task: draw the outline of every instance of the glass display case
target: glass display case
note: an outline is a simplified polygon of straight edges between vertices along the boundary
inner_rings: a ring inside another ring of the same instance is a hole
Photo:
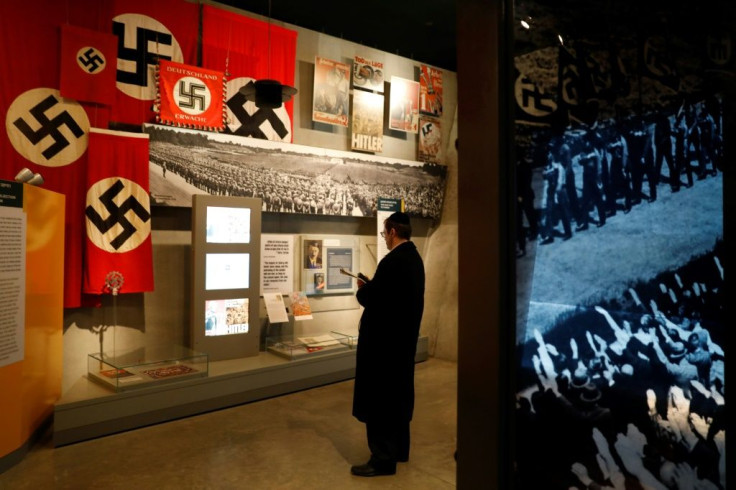
[[[357,348],[358,340],[358,332],[344,332],[332,331],[331,334],[333,336],[342,344],[347,346],[351,349]]]
[[[123,391],[158,384],[194,378],[204,377],[208,376],[209,360],[207,354],[194,351],[189,348],[181,346],[167,346],[151,348],[141,348],[121,353],[110,354],[104,353],[93,353],[88,355],[88,378],[118,391]]]
[[[349,350],[349,347],[337,336],[332,333],[330,334],[307,336],[268,337],[266,343],[267,351],[290,360],[300,359]]]

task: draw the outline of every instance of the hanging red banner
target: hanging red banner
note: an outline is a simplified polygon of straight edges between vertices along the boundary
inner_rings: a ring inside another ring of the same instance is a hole
[[[224,126],[223,102],[225,94],[224,83],[224,73],[199,67],[169,61],[161,59],[158,74],[158,110],[157,120],[162,123],[174,126],[207,130],[222,130]]]

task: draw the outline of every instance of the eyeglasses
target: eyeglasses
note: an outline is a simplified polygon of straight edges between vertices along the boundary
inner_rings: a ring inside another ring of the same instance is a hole
[[[381,230],[380,235],[382,238],[385,238],[385,233],[386,232],[382,231]]]

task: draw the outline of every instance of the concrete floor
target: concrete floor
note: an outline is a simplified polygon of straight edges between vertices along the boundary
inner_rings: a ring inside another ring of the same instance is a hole
[[[346,381],[304,391],[58,448],[52,448],[50,432],[35,445],[20,463],[0,475],[0,490],[33,489],[251,489],[328,489],[333,490],[370,488],[395,489],[454,489],[456,465],[453,456],[456,443],[456,363],[434,359],[416,365],[416,405],[412,427],[411,461],[399,464],[396,475],[368,478],[355,477],[350,474],[350,465],[365,463],[369,457],[363,425],[351,416],[353,380]]]

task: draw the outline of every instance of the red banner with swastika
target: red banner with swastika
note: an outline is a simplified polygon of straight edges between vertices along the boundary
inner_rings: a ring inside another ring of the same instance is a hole
[[[61,26],[68,23],[83,28],[109,33],[110,3],[93,0],[80,0],[73,2],[60,2],[53,0],[27,0],[22,2],[0,2],[0,44],[6,48],[0,51],[0,108],[5,126],[0,137],[0,178],[11,180],[24,167],[43,176],[44,188],[66,195],[64,247],[64,307],[70,308],[82,306],[82,282],[84,226],[83,222],[88,133],[89,125],[106,126],[110,109],[97,105],[81,103],[71,98],[62,97],[59,91],[60,81],[60,53],[59,46]]]
[[[203,5],[202,66],[223,71],[228,80],[227,100],[228,120],[226,132],[242,136],[288,142],[292,142],[293,112],[293,99],[276,109],[257,108],[252,101],[247,101],[238,89],[258,79],[274,79],[285,85],[294,86],[297,32],[239,14]]]
[[[160,102],[158,120],[164,124],[209,130],[219,130],[223,128],[224,73],[165,60],[161,60],[159,70],[158,81]]]
[[[84,292],[91,294],[126,293],[153,291],[153,277],[148,157],[149,142],[146,134],[121,132],[92,128],[90,132],[89,153],[90,165],[87,174],[87,187],[85,217],[87,236],[85,249]]]
[[[108,105],[114,104],[116,89],[115,84],[117,57],[117,38],[111,34],[64,24],[61,29],[61,62],[60,91],[63,96],[78,100]]]
[[[155,70],[159,60],[170,60],[182,63],[194,64],[196,59],[199,22],[199,7],[198,3],[182,0],[115,0],[114,5],[114,12],[112,20],[112,33],[118,38],[117,51],[117,93],[116,102],[112,109],[111,121],[138,125],[145,122],[154,122],[155,114],[153,109],[156,93]]]

